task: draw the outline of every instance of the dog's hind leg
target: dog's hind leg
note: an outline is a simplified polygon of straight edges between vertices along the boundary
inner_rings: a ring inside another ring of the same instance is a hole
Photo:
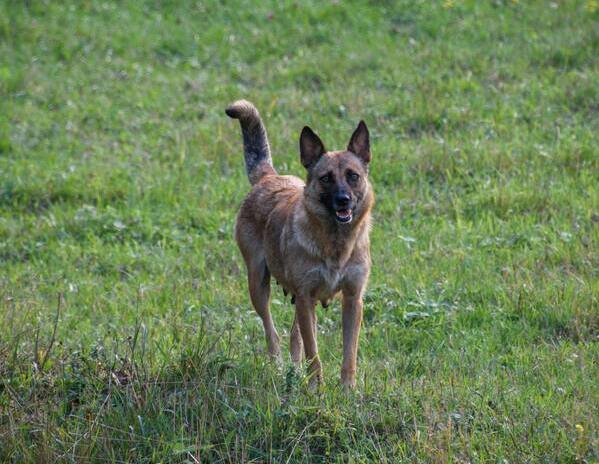
[[[296,314],[292,327],[290,337],[290,348],[291,358],[296,367],[300,367],[302,362],[304,358],[302,338],[298,320]]]
[[[249,290],[252,303],[256,311],[262,319],[269,353],[273,358],[281,358],[279,337],[273,322],[269,308],[270,292],[270,273],[263,257],[257,260],[255,256],[251,263],[248,263],[248,274]]]

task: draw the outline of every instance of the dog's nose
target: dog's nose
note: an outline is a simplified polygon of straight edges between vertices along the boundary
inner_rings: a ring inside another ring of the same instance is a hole
[[[335,195],[335,203],[339,206],[347,206],[349,203],[351,199],[349,195],[345,192],[340,192]]]

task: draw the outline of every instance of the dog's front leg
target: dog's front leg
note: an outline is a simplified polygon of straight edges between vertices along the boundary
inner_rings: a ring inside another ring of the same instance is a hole
[[[343,341],[343,362],[341,372],[341,381],[346,389],[353,388],[355,384],[356,365],[357,359],[358,342],[363,310],[361,294],[347,294],[343,292],[342,311]]]
[[[305,356],[309,363],[309,374],[312,376],[310,381],[311,385],[316,385],[321,383],[322,379],[322,371],[318,353],[316,333],[317,333],[316,327],[315,300],[309,297],[297,295],[296,300],[296,316],[304,346]]]

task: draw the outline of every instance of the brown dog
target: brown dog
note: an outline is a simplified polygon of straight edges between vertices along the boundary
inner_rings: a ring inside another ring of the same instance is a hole
[[[243,203],[237,217],[236,239],[247,266],[250,296],[254,307],[262,319],[269,352],[274,357],[280,357],[279,339],[269,309],[271,274],[291,295],[297,309],[291,332],[290,350],[293,363],[300,364],[303,358],[302,345],[314,383],[320,383],[322,374],[318,353],[315,306],[318,300],[325,306],[337,293],[342,292],[343,357],[341,380],[345,387],[354,387],[359,332],[362,319],[362,297],[366,286],[370,268],[369,231],[374,195],[368,179],[368,165],[371,159],[368,129],[362,120],[352,136],[346,150],[327,152],[319,137],[308,127],[304,127],[300,137],[301,161],[308,173],[306,183],[296,177],[278,175],[273,166],[266,131],[256,108],[249,101],[239,100],[226,109],[227,115],[240,120],[247,173],[253,187]]]

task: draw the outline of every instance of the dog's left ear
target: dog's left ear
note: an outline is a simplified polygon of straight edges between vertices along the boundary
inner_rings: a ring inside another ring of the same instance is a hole
[[[371,159],[369,136],[369,132],[365,122],[361,120],[351,137],[348,145],[347,150],[352,152],[360,158],[364,164],[368,165]]]

